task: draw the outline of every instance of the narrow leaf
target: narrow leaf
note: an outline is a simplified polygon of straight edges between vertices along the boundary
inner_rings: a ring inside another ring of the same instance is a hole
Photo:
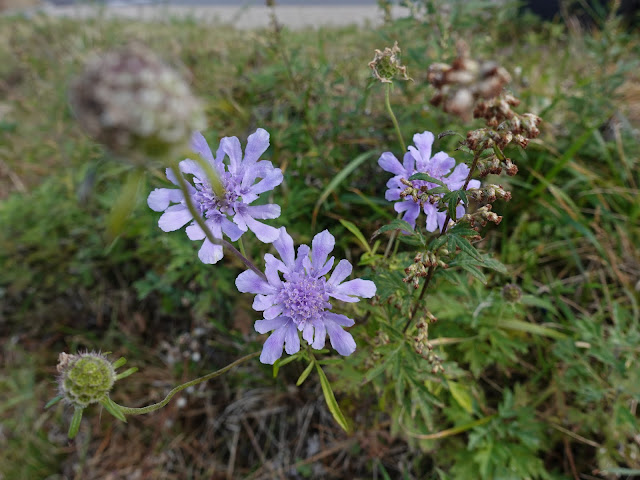
[[[513,330],[520,331],[561,340],[568,338],[567,335],[554,329],[519,320],[501,320],[498,324],[499,327]]]
[[[68,434],[68,438],[71,439],[75,438],[79,430],[80,424],[82,418],[83,412],[83,408],[76,407],[69,427]]]
[[[363,153],[355,158],[331,180],[316,202],[312,215],[312,231],[313,231],[319,211],[322,205],[329,196],[350,174],[375,153],[374,150]]]
[[[300,386],[306,379],[309,375],[313,368],[315,362],[311,361],[309,364],[302,373],[298,379],[296,383],[296,386]]]
[[[450,392],[455,401],[468,413],[473,413],[473,398],[467,387],[456,382],[450,381],[449,380],[448,384]]]
[[[477,260],[482,261],[482,259],[479,254],[476,248],[472,246],[470,242],[466,239],[460,236],[452,235],[455,239],[456,244],[463,252]]]
[[[127,377],[138,371],[138,368],[136,367],[132,367],[121,373],[116,375],[115,379],[117,381]]]
[[[439,185],[446,188],[446,184],[441,180],[435,178],[425,173],[416,173],[412,175],[411,175],[408,180],[410,181],[414,180],[418,180],[425,181]],[[447,187],[447,191],[449,191],[448,189]]]
[[[111,415],[125,423],[127,422],[126,418],[124,414],[121,410],[119,406],[108,397],[99,402]]]
[[[369,253],[372,253],[371,248],[362,233],[355,224],[347,220],[340,219],[341,224],[351,232],[358,240],[362,245],[365,250]]]
[[[337,423],[342,427],[345,432],[349,433],[349,428],[345,418],[339,407],[330,384],[325,374],[320,366],[316,364],[317,369],[320,379],[321,386],[325,400],[329,409]]]
[[[414,232],[414,228],[407,222],[403,220],[399,219],[393,219],[389,224],[385,225],[374,232],[372,236],[372,239],[376,237],[382,233],[393,230],[401,230],[409,232]]]
[[[486,285],[487,283],[487,279],[483,272],[473,265],[465,263],[460,263],[459,266],[481,282]]]
[[[47,409],[49,408],[61,400],[63,397],[64,396],[60,395],[53,398],[48,402],[47,403],[44,408]]]

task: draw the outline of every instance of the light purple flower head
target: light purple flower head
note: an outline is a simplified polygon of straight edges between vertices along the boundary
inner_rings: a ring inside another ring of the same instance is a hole
[[[279,235],[278,229],[261,223],[256,219],[272,219],[280,216],[280,208],[277,204],[251,205],[262,193],[271,190],[283,181],[281,169],[273,167],[272,162],[258,159],[269,147],[269,133],[265,130],[260,128],[248,138],[244,158],[239,140],[235,137],[226,137],[221,140],[220,145],[214,157],[204,137],[197,131],[191,139],[191,148],[210,164],[217,173],[224,189],[224,196],[220,197],[216,195],[205,173],[196,161],[187,158],[179,163],[181,173],[193,176],[193,185],[189,185],[189,192],[195,206],[201,211],[207,225],[215,238],[222,239],[224,234],[233,241],[238,240],[243,233],[250,229],[261,242],[270,243],[277,239]],[[165,212],[160,218],[158,223],[163,232],[175,231],[191,221],[185,232],[192,241],[205,239],[198,255],[203,263],[214,264],[224,256],[222,246],[213,244],[209,241],[188,210],[182,192],[178,189],[159,188],[154,190],[148,197],[148,205],[152,210]],[[166,176],[174,185],[178,183],[171,170],[167,169]],[[225,155],[229,157],[228,165],[222,163]]]
[[[400,179],[408,180],[414,173],[424,173],[444,182],[451,191],[462,189],[470,168],[465,164],[459,164],[455,167],[456,161],[443,151],[431,156],[434,135],[430,132],[426,131],[420,134],[415,134],[413,138],[415,146],[409,146],[408,151],[404,156],[402,166],[394,155],[390,152],[383,153],[377,162],[382,169],[395,175],[385,184],[388,188],[384,197],[389,201],[402,200],[394,205],[395,210],[400,213],[404,212],[403,219],[413,226],[420,212],[420,204],[408,196],[401,200],[400,193],[407,189]],[[426,229],[430,232],[443,228],[446,217],[446,211],[439,211],[437,205],[426,202],[422,208],[426,215]],[[421,180],[411,180],[414,187],[418,188],[426,185],[430,189],[439,185]],[[462,204],[456,208],[456,214],[459,219],[465,212],[465,208]],[[477,180],[471,180],[466,188],[478,188],[481,183]]]
[[[325,278],[334,265],[334,257],[327,259],[335,244],[335,238],[326,230],[313,237],[311,249],[306,245],[299,246],[296,258],[293,241],[285,228],[281,226],[279,238],[273,243],[282,260],[270,254],[265,254],[266,280],[251,270],[241,273],[236,280],[236,285],[240,292],[257,294],[253,303],[254,310],[263,311],[264,319],[255,322],[255,330],[260,333],[273,332],[265,342],[260,359],[261,363],[272,364],[282,355],[283,346],[288,355],[300,351],[300,341],[298,331],[302,331],[302,338],[315,349],[323,349],[327,332],[332,346],[341,355],[347,356],[355,351],[356,345],[352,335],[342,328],[353,326],[355,321],[343,315],[331,312],[332,305],[329,301],[331,297],[346,302],[358,302],[360,297],[369,298],[375,296],[376,286],[372,281],[360,279],[344,281],[352,272],[352,265],[346,260],[340,261],[329,278]],[[279,271],[283,273],[284,281],[280,276]]]

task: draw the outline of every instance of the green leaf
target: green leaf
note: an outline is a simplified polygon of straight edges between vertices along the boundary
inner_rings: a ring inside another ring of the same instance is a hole
[[[112,363],[113,368],[116,369],[117,369],[126,364],[127,360],[125,359],[127,358],[121,357],[119,359]]]
[[[68,438],[71,439],[75,438],[79,430],[80,424],[82,418],[83,412],[83,408],[76,407],[69,427],[68,434]]]
[[[449,192],[449,189],[446,187],[434,187],[434,188],[427,190],[427,192],[425,193],[432,194],[444,194]]]
[[[312,370],[315,363],[312,360],[302,373],[298,379],[296,383],[296,386],[300,386],[306,379],[309,375]]]
[[[139,370],[138,369],[137,367],[132,367],[121,373],[116,375],[115,380],[120,380],[129,376]]]
[[[363,153],[355,158],[331,180],[318,199],[315,205],[312,215],[312,230],[315,225],[318,212],[322,205],[328,197],[350,174],[375,153],[374,150]]]
[[[119,405],[113,402],[108,396],[99,403],[113,416],[119,420],[123,421],[124,423],[128,423],[127,422],[126,418]]]
[[[487,279],[483,272],[475,266],[471,264],[467,263],[459,263],[458,266],[459,266],[481,282],[486,285],[487,283]]]
[[[459,236],[477,236],[478,232],[477,231],[472,229],[465,226],[465,224],[457,224],[447,231],[451,233],[455,234]]]
[[[481,254],[482,265],[485,267],[503,274],[508,274],[508,271],[505,265],[501,262],[489,256],[489,254]]]
[[[455,135],[459,136],[464,139],[466,138],[461,134],[460,133],[453,130],[448,130],[440,133],[437,138],[440,139],[447,136]]]
[[[445,235],[441,235],[436,238],[430,243],[429,248],[432,252],[437,250],[444,245],[447,240],[447,236]]]
[[[448,384],[450,392],[455,401],[468,413],[473,413],[473,398],[469,391],[468,387],[465,386],[453,381],[449,381]]]
[[[273,377],[276,378],[278,374],[279,369],[283,366],[299,358],[301,355],[303,351],[301,349],[301,351],[297,353],[287,357],[284,359],[279,359],[274,363],[273,368]]]
[[[401,230],[409,232],[414,232],[414,228],[407,222],[403,220],[399,219],[393,219],[389,224],[385,225],[374,232],[372,236],[372,239],[376,237],[382,233],[393,230]]]
[[[128,173],[123,187],[115,203],[114,203],[107,219],[107,231],[112,238],[118,237],[124,230],[126,221],[135,207],[139,189],[145,174],[145,170],[141,168],[136,168]]]
[[[416,173],[411,176],[410,176],[408,180],[410,181],[414,180],[418,180],[425,181],[436,184],[441,186],[447,188],[447,193],[449,190],[444,182],[428,175],[429,174],[423,173]]]
[[[48,402],[47,403],[44,408],[47,409],[49,408],[61,400],[63,397],[64,396],[60,395],[53,398]]]
[[[455,239],[455,243],[460,249],[462,251],[473,258],[482,262],[482,258],[480,257],[479,253],[476,248],[472,246],[470,242],[466,239],[457,235],[453,234],[454,235],[450,235]]]
[[[502,320],[498,322],[498,327],[519,331],[530,333],[537,335],[544,336],[560,340],[568,338],[566,334],[550,328],[519,320]]]
[[[316,364],[316,366],[320,379],[321,386],[325,400],[329,409],[337,423],[342,427],[345,432],[349,433],[349,428],[345,418],[339,407],[330,384],[325,374],[320,365]]]
[[[347,220],[340,219],[341,224],[346,228],[357,238],[364,248],[368,253],[372,253],[371,248],[362,233],[355,224]]]

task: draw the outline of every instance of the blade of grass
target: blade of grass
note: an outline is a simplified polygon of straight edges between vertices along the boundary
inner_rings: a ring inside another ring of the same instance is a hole
[[[373,155],[376,151],[368,151],[358,156],[354,159],[331,180],[318,199],[313,210],[312,217],[311,230],[314,231],[319,210],[328,197],[352,172]]]

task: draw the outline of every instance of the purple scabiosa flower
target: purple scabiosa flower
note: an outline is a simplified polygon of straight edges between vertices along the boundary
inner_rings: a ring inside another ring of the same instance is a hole
[[[407,187],[401,180],[408,180],[414,173],[424,173],[444,182],[451,191],[462,189],[469,172],[469,167],[465,164],[459,164],[455,167],[455,160],[442,151],[431,156],[434,135],[430,132],[426,131],[420,134],[415,134],[413,138],[415,146],[409,146],[408,151],[404,156],[402,165],[391,152],[384,152],[379,159],[378,163],[382,169],[395,175],[385,184],[388,188],[384,197],[389,201],[403,200],[394,204],[394,209],[400,213],[404,212],[403,219],[414,227],[421,208],[420,203],[409,197],[401,199],[400,195]],[[447,212],[438,210],[438,206],[425,201],[422,209],[426,215],[426,229],[430,232],[443,228]],[[410,181],[416,189],[425,186],[429,189],[439,187],[435,183],[418,180]],[[481,183],[477,180],[471,180],[466,189],[478,188]],[[465,212],[464,205],[459,205],[456,210],[456,214],[459,219]]]
[[[224,234],[234,241],[238,240],[245,231],[251,230],[261,242],[270,243],[277,239],[279,235],[278,229],[261,223],[256,219],[272,219],[280,216],[280,208],[277,204],[251,205],[262,193],[271,190],[283,181],[281,169],[273,167],[272,162],[258,159],[269,147],[269,133],[265,130],[260,128],[248,138],[244,158],[239,140],[235,137],[226,137],[221,140],[220,145],[214,157],[204,137],[197,131],[191,139],[191,148],[213,167],[218,175],[224,191],[222,195],[216,194],[206,174],[196,161],[189,159],[182,160],[179,165],[180,171],[184,174],[193,176],[193,185],[189,185],[189,193],[196,208],[200,210],[205,219],[206,224],[215,238],[222,239]],[[211,264],[218,262],[223,256],[223,246],[211,243],[191,215],[186,205],[183,194],[179,189],[160,188],[155,190],[148,196],[148,206],[158,212],[164,211],[158,222],[161,229],[166,232],[177,230],[190,222],[186,229],[188,237],[192,240],[204,240],[198,255],[202,263]],[[174,185],[178,183],[171,170],[167,169],[166,176]],[[225,155],[229,157],[229,164],[225,165],[223,161]]]
[[[347,356],[354,352],[356,345],[352,335],[342,328],[354,325],[354,320],[329,310],[333,307],[329,301],[331,297],[346,302],[358,302],[360,297],[369,298],[375,296],[376,286],[371,280],[355,279],[344,282],[352,270],[352,265],[346,260],[341,260],[327,280],[326,276],[334,265],[334,257],[327,259],[335,244],[335,238],[326,230],[313,237],[311,249],[306,245],[299,246],[296,257],[292,237],[281,226],[279,238],[273,243],[282,260],[270,254],[265,254],[266,278],[261,277],[250,269],[242,273],[236,278],[236,285],[240,292],[257,294],[252,307],[257,311],[263,311],[264,319],[255,322],[255,330],[260,333],[273,332],[265,343],[260,358],[261,363],[272,364],[282,355],[283,346],[288,355],[300,351],[300,342],[298,331],[302,332],[303,339],[315,349],[323,349],[327,332],[332,346],[341,355]],[[283,280],[278,272],[283,274]]]

